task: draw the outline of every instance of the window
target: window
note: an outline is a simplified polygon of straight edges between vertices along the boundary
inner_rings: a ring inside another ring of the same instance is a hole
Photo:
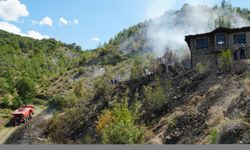
[[[224,45],[225,43],[225,38],[224,34],[220,34],[216,36],[217,45]]]
[[[246,44],[246,34],[237,34],[235,35],[234,36],[234,44]]]
[[[202,39],[197,39],[196,42],[196,48],[199,49],[208,48],[208,38],[200,38]]]

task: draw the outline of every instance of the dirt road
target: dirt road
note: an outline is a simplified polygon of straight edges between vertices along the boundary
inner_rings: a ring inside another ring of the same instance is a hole
[[[38,115],[28,122],[28,124],[21,126],[17,129],[8,137],[4,143],[5,144],[45,144],[46,142],[46,140],[42,137],[42,133],[46,130],[47,124],[49,119],[52,118],[53,114],[53,113],[55,110],[53,106],[50,106],[50,107],[42,111]]]
[[[12,127],[5,127],[0,130],[0,144],[4,144],[12,134],[16,132],[18,129],[23,127],[25,125],[20,125],[22,126]],[[36,109],[34,116],[35,117],[42,113],[45,109],[46,111],[46,107],[36,106],[35,105]]]

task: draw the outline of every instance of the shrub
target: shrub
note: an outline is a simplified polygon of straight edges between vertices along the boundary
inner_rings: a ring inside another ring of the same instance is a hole
[[[206,70],[207,69],[206,66],[201,63],[198,63],[196,66],[196,71],[197,69],[198,73],[204,73]]]
[[[74,93],[70,93],[66,95],[65,98],[65,107],[71,108],[72,107],[76,106],[77,102],[77,97]]]
[[[144,72],[143,71],[143,67],[140,65],[133,65],[131,69],[131,77],[129,78],[134,79],[141,77],[142,76]]]
[[[209,138],[210,144],[215,144],[218,137],[218,130],[215,128],[214,128],[210,131],[209,136]]]
[[[102,94],[104,95],[109,93],[112,89],[112,87],[107,80],[108,79],[102,78],[100,78],[94,81],[94,89],[95,89],[97,93]]]
[[[160,84],[158,80],[156,87],[155,85],[155,87],[149,86],[145,86],[143,87],[143,91],[145,98],[144,104],[146,108],[151,110],[152,109],[158,109],[166,102],[166,98],[163,87]]]
[[[55,96],[50,99],[50,103],[51,105],[55,105],[56,109],[61,110],[66,106],[66,100],[61,96]]]
[[[15,97],[13,100],[12,107],[15,109],[20,107],[23,103],[22,99],[19,97]]]
[[[9,100],[7,96],[4,96],[2,100],[2,105],[5,109],[6,108],[10,106],[10,104]]]
[[[84,144],[90,144],[94,141],[93,140],[90,134],[86,134],[83,138],[82,140]]]
[[[114,107],[110,110],[104,110],[102,114],[98,119],[96,127],[97,132],[101,135],[102,139],[103,144],[132,144],[139,143],[142,141],[143,137],[143,132],[141,127],[137,127],[135,124],[135,119],[133,114],[128,108],[127,100],[124,100],[122,104],[115,103]]]
[[[109,110],[104,110],[100,116],[98,116],[98,120],[96,124],[96,132],[99,134],[101,134],[103,129],[104,129],[107,124],[112,121],[112,112]]]
[[[131,69],[131,78],[133,79],[138,78],[144,75],[145,68],[146,69],[153,70],[153,67],[154,69],[156,64],[154,60],[155,57],[153,53],[147,53],[149,54],[141,55],[137,55],[133,56],[133,65]]]
[[[9,93],[10,87],[8,83],[5,78],[0,78],[0,95],[3,95],[7,93],[8,91]]]
[[[226,51],[222,51],[221,58],[221,66],[220,67],[226,68],[230,66],[232,63],[232,54],[231,50],[224,50]]]
[[[65,113],[61,114],[55,114],[49,124],[48,130],[49,136],[50,137],[51,137],[53,141],[60,144],[62,143],[67,144],[71,142],[71,137],[72,137],[76,136],[74,134],[82,131],[82,125],[84,124],[84,120],[86,117],[86,113],[87,113],[85,108],[82,107],[80,108],[65,109]]]
[[[74,87],[74,92],[77,97],[85,97],[87,95],[87,91],[83,85],[83,82],[85,81],[81,80],[79,81],[78,81]]]
[[[76,106],[77,102],[77,98],[75,94],[73,93],[68,93],[67,95],[63,96],[55,96],[50,99],[50,103],[51,105],[55,105],[55,107],[59,110],[63,110],[65,108],[71,108],[75,106]]]
[[[83,74],[85,72],[85,68],[81,67],[78,69],[78,73],[81,74]]]
[[[21,98],[22,98],[25,104],[30,102],[30,101],[34,96],[36,94],[35,85],[34,81],[32,79],[24,77],[24,78],[19,79],[16,83],[16,87],[15,85],[18,94],[20,97]]]

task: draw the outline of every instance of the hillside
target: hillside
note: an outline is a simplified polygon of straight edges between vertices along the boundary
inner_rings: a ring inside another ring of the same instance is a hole
[[[98,86],[98,90],[94,92],[97,89],[88,90],[92,93],[85,93],[84,97],[80,98],[80,104],[74,105],[57,105],[58,110],[52,120],[44,119],[39,118],[39,122],[43,122],[42,125],[34,120],[32,132],[27,128],[21,130],[8,139],[7,143],[11,144],[38,143],[58,143],[71,144],[76,143],[95,144],[102,143],[102,135],[98,129],[98,124],[108,124],[108,117],[104,110],[113,112],[112,108],[116,106],[116,100],[121,102],[125,94],[128,98],[128,109],[137,114],[136,121],[137,127],[142,129],[144,136],[140,143],[167,144],[209,144],[218,143],[222,144],[243,143],[249,143],[250,128],[248,119],[249,111],[248,107],[249,103],[249,78],[250,62],[248,60],[233,63],[231,71],[216,73],[216,70],[179,70],[178,74],[174,73],[164,74],[160,72],[137,79],[127,80],[116,85],[100,82],[105,85]],[[123,137],[122,133],[117,132],[113,136]],[[126,113],[126,109],[121,110],[117,113]],[[96,78],[91,75],[82,78]],[[65,97],[70,101],[73,97]],[[111,72],[118,69],[114,67]],[[116,131],[116,126],[111,129]],[[134,135],[134,130],[126,132],[132,132]],[[103,73],[104,76],[108,73]],[[84,82],[90,84],[91,82]]]
[[[49,83],[48,81],[51,76],[57,76],[66,71],[78,65],[82,58],[81,55],[82,53],[80,48],[74,45],[67,45],[61,42],[59,42],[53,39],[45,40],[40,41],[15,35],[2,31],[0,31],[0,44],[1,42],[0,51],[0,56],[1,62],[0,66],[1,70],[0,76],[1,86],[0,97],[3,96],[7,97],[10,96],[18,97],[19,96],[24,96],[17,92],[20,92],[17,86],[23,86],[27,83],[27,88],[31,87],[36,89],[31,90],[31,95],[24,98],[32,98],[36,92],[38,92],[42,87],[46,87]],[[7,101],[4,105],[8,105]]]
[[[0,31],[0,82],[0,137],[5,135],[1,131],[7,131],[13,110],[23,104],[34,104],[41,112],[27,124],[21,126],[11,131],[16,131],[8,138],[4,137],[4,143],[9,144],[139,144],[143,143],[156,144],[213,144],[217,143],[226,144],[242,143],[249,144],[250,140],[249,102],[250,94],[250,60],[242,60],[228,64],[230,65],[211,69],[204,65],[200,65],[189,69],[189,59],[184,41],[184,35],[207,31],[213,29],[218,25],[223,26],[228,24],[232,27],[248,23],[249,13],[248,9],[235,8],[228,3],[222,3],[222,5],[211,8],[206,6],[193,6],[185,5],[178,11],[169,11],[160,17],[131,27],[119,33],[107,43],[93,50],[85,51],[75,44],[67,44],[53,39],[41,40],[36,40]],[[212,15],[203,20],[193,21],[188,14],[194,14],[198,12],[204,12]],[[227,18],[218,23],[219,15],[223,15]],[[167,69],[164,62],[174,64]],[[200,21],[198,26],[193,25]],[[239,21],[243,24],[235,24]]]

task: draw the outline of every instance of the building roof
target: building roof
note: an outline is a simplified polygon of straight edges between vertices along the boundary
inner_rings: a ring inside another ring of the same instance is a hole
[[[187,45],[190,45],[190,40],[194,38],[202,37],[206,36],[210,36],[217,33],[232,33],[243,32],[250,31],[250,26],[246,26],[248,27],[236,28],[218,28],[210,32],[199,34],[193,35],[189,35],[185,37],[185,41],[189,44]]]

